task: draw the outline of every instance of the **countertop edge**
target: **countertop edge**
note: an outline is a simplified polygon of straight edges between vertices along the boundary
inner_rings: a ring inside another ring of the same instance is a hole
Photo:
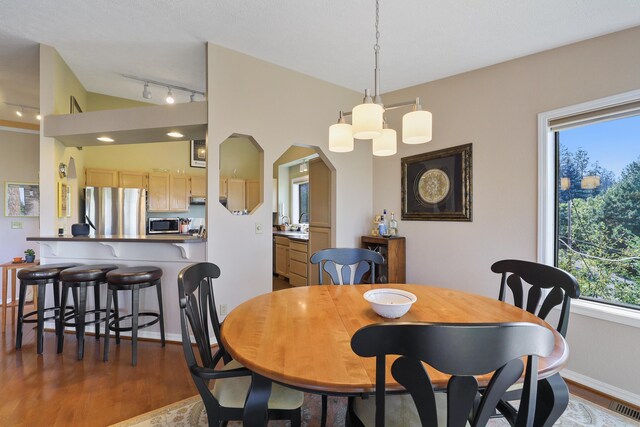
[[[33,236],[25,238],[28,241],[41,241],[74,242],[116,242],[139,243],[183,243],[187,244],[194,243],[203,243],[207,241],[206,239],[192,236],[170,236],[172,237],[148,236],[137,237],[131,236],[98,236],[100,237],[84,236]]]

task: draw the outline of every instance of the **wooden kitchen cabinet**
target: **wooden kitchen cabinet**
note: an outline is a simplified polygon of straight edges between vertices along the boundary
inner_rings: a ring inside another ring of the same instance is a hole
[[[186,212],[189,210],[190,180],[186,175],[170,175],[169,197],[170,201],[170,212]]]
[[[246,180],[245,185],[245,207],[250,213],[260,202],[260,180]]]
[[[376,283],[406,283],[406,241],[405,237],[386,237],[361,236],[361,247],[378,252],[384,256],[384,263],[376,267]]]
[[[190,176],[190,192],[191,196],[196,197],[206,197],[206,176]]]
[[[99,169],[87,168],[85,171],[85,186],[102,187],[118,187],[118,171],[114,170]]]
[[[308,270],[308,243],[305,241],[289,240],[289,284],[293,286],[307,286]]]
[[[118,171],[118,186],[124,188],[142,188],[147,189],[147,184],[148,174],[144,172],[128,171]]]
[[[309,222],[310,226],[323,227],[331,227],[331,172],[327,165],[320,159],[316,158],[309,162]]]
[[[290,277],[289,276],[289,239],[285,237],[279,236],[274,236],[275,242],[275,273],[286,278]]]
[[[189,208],[189,183],[187,175],[171,175],[167,173],[155,172],[148,175],[148,212],[186,212]]]
[[[236,178],[227,178],[227,209],[230,211],[241,211],[245,209],[245,180]]]

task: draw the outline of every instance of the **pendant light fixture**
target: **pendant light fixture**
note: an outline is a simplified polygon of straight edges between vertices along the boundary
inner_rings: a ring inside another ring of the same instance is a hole
[[[379,0],[376,0],[376,18],[375,22],[376,40],[374,47],[375,58],[374,81],[374,92],[372,97],[366,89],[363,103],[353,108],[352,112],[346,112],[340,111],[338,123],[329,127],[329,150],[333,152],[348,152],[354,150],[354,139],[371,139],[373,154],[377,156],[388,156],[397,153],[397,140],[396,131],[387,127],[384,118],[384,113],[390,110],[405,107],[412,107],[412,111],[403,116],[402,133],[403,142],[407,144],[417,144],[429,142],[432,138],[432,114],[427,111],[423,111],[418,97],[413,101],[408,101],[386,106],[382,102],[379,92],[379,72],[378,63],[380,47],[379,42]],[[352,125],[346,123],[345,116],[352,116]]]

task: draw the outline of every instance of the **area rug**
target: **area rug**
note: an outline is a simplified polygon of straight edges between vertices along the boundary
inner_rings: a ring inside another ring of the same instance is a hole
[[[177,426],[175,427],[207,426],[207,418],[202,401],[198,395],[113,425],[117,427]],[[563,427],[579,427],[588,426],[611,427],[639,427],[640,423],[578,397],[571,394],[568,408],[555,425]],[[314,427],[320,425],[321,405],[319,395],[306,394],[302,410],[302,427]],[[346,408],[346,398],[334,397],[329,397],[327,426],[343,427]],[[488,427],[499,427],[510,425],[503,419],[493,419],[489,421]],[[289,421],[271,421],[268,426],[289,426]],[[237,427],[243,424],[239,422],[229,422],[229,426]]]

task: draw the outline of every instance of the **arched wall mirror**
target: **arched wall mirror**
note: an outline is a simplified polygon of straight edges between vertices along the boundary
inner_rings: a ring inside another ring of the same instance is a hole
[[[262,183],[263,169],[263,150],[253,136],[233,134],[220,144],[220,202],[230,212],[235,215],[249,215],[263,203],[263,187]]]
[[[273,163],[273,197],[272,201],[273,223],[273,290],[297,286],[305,286],[318,284],[317,266],[310,266],[309,256],[319,250],[331,247],[331,239],[333,226],[332,207],[335,203],[332,185],[333,176],[335,169],[328,161],[319,148],[313,147],[292,146]]]

